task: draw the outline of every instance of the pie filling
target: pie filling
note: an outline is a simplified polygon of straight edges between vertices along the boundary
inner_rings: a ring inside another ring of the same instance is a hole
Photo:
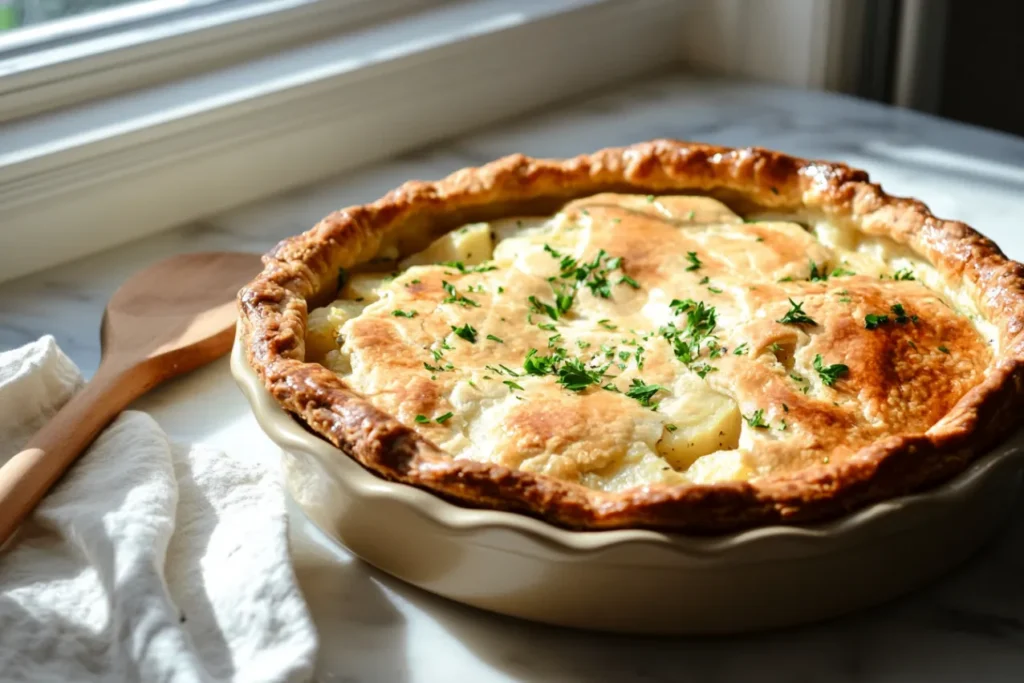
[[[376,262],[381,272],[346,273],[337,301],[309,313],[306,358],[329,367],[357,392],[458,459],[483,461],[572,481],[598,490],[617,491],[637,486],[751,480],[844,461],[868,445],[896,434],[924,434],[971,388],[981,382],[993,356],[996,336],[965,293],[950,286],[932,266],[894,242],[805,217],[761,215],[743,218],[711,197],[601,194],[570,202],[555,216],[520,218],[465,225],[404,260]]]

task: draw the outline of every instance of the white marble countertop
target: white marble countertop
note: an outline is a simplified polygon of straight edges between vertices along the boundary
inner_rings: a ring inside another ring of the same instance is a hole
[[[264,251],[281,238],[303,231],[334,208],[374,199],[408,178],[428,179],[514,151],[543,156],[563,156],[656,137],[673,137],[733,145],[761,145],[794,154],[845,161],[868,170],[890,192],[923,198],[939,216],[964,220],[996,240],[1013,257],[1024,261],[1024,234],[1018,227],[1024,211],[1024,140],[836,96],[673,75],[650,79],[609,94],[412,154],[9,283],[0,290],[0,349],[12,348],[49,332],[86,373],[92,374],[99,361],[98,325],[106,299],[129,274],[166,255],[188,251],[224,249]],[[407,586],[318,541],[316,532],[295,515],[293,538],[297,572],[322,635],[318,679],[326,681],[570,681],[574,680],[801,681],[1020,681],[1024,670],[1024,499],[1006,529],[972,561],[942,581],[889,605],[823,624],[762,635],[707,639],[626,638],[556,629],[503,618],[465,608]],[[168,385],[139,402],[177,440],[203,440],[239,458],[277,458],[274,446],[262,435],[230,378],[226,359]]]

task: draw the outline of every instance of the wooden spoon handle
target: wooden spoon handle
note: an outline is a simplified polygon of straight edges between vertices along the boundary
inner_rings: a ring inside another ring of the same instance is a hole
[[[3,545],[61,476],[98,435],[129,403],[155,384],[139,366],[113,369],[101,365],[95,376],[84,389],[71,398],[58,412],[28,443],[23,450],[15,455],[0,468],[0,546]]]

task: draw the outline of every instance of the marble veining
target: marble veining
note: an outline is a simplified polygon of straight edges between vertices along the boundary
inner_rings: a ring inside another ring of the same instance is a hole
[[[0,349],[9,349],[49,332],[87,374],[99,364],[98,324],[106,299],[129,274],[167,255],[189,251],[225,249],[265,251],[282,238],[306,229],[334,208],[374,199],[409,178],[429,179],[515,151],[544,156],[564,156],[656,137],[673,137],[732,145],[760,145],[799,155],[845,161],[868,170],[889,192],[924,198],[938,215],[964,220],[996,240],[1010,256],[1024,260],[1024,234],[1017,228],[1024,203],[1024,140],[839,96],[680,75],[657,77],[382,163],[8,283],[0,293]],[[705,639],[628,638],[550,628],[482,613],[412,589],[330,546],[297,514],[292,527],[296,569],[322,634],[319,677],[326,681],[571,681],[575,680],[656,681],[927,681],[931,683],[1020,681],[1024,670],[1024,503],[1021,499],[1006,527],[977,557],[945,579],[896,602],[827,623],[761,635]],[[255,424],[223,361],[172,383],[139,402],[174,438],[203,440],[240,458],[275,459],[275,450]]]

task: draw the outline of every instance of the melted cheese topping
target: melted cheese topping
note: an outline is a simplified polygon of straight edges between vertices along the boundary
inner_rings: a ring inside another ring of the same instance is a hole
[[[785,215],[745,220],[714,199],[694,196],[651,197],[607,194],[576,200],[552,217],[514,219],[464,226],[398,264],[398,272],[353,274],[335,302],[309,314],[306,358],[326,364],[362,395],[457,458],[491,462],[613,491],[641,485],[753,479],[846,459],[862,447],[894,433],[924,433],[970,388],[980,382],[993,355],[983,336],[989,333],[964,294],[950,288],[931,266],[895,244],[816,221],[808,230]]]

